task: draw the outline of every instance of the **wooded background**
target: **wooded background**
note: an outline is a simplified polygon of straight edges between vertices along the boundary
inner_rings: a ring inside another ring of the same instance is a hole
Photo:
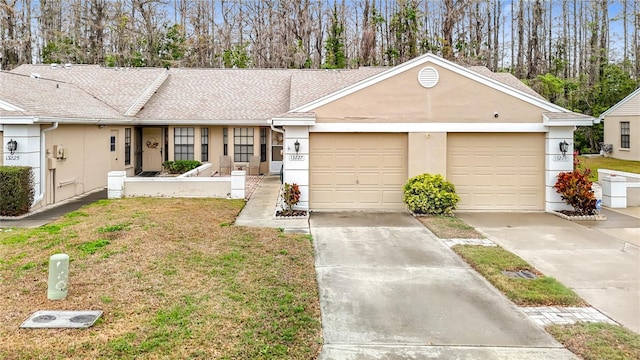
[[[0,66],[5,71],[24,63],[75,63],[130,67],[149,66],[164,67],[351,68],[362,66],[392,66],[429,52],[464,65],[483,65],[494,71],[509,71],[551,101],[574,111],[596,116],[637,88],[640,77],[640,0],[215,0],[0,0]],[[576,138],[582,151],[597,151],[602,129],[597,127],[580,129]]]

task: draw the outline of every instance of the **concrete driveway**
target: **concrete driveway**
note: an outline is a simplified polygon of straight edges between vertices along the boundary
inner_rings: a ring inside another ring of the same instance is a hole
[[[483,233],[493,241],[524,259],[546,275],[555,278],[573,290],[590,304],[612,319],[634,331],[640,333],[640,225],[640,219],[634,215],[640,213],[629,211],[627,215],[612,210],[604,209],[607,221],[569,221],[551,214],[539,213],[456,213],[456,216]]]
[[[434,358],[459,359],[577,359],[541,328],[534,324],[516,307],[463,262],[448,248],[410,215],[403,213],[313,213],[309,219],[316,252],[316,268],[319,285],[324,339],[325,343],[319,359],[430,359]]]

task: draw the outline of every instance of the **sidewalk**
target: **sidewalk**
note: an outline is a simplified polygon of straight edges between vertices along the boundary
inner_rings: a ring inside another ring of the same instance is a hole
[[[279,176],[265,176],[256,189],[235,221],[235,225],[253,227],[262,227],[281,228],[288,232],[294,232],[309,233],[309,223],[308,218],[280,219],[275,218],[276,205],[278,200],[280,188],[280,183]]]
[[[107,190],[103,189],[89,193],[77,196],[56,204],[41,208],[31,213],[19,217],[13,218],[6,217],[0,218],[0,228],[36,228],[47,224],[54,221],[68,213],[78,210],[81,207],[102,199],[107,199]]]
[[[521,257],[546,275],[553,277],[573,290],[591,305],[618,323],[640,334],[640,235],[640,208],[631,208],[621,211],[606,208],[602,211],[607,217],[607,221],[568,221],[552,214],[542,213],[456,213],[456,216],[475,228],[499,245]]]

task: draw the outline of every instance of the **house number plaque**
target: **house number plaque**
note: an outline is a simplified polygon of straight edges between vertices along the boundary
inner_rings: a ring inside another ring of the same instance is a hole
[[[18,155],[6,155],[5,160],[10,161],[15,161],[20,160],[20,156]]]
[[[289,160],[292,161],[304,161],[304,155],[289,155]]]

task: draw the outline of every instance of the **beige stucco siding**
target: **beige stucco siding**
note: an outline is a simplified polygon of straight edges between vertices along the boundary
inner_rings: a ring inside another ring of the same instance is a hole
[[[429,122],[441,123],[446,122],[457,123],[461,122],[478,123],[486,122],[527,123],[538,123],[542,121],[542,109],[514,97],[436,65],[430,65],[439,71],[439,82],[435,87],[428,89],[421,86],[417,81],[418,73],[423,67],[419,66],[343,97],[314,110],[317,117],[316,123],[347,122],[355,123],[372,122],[398,123],[415,122],[420,123]],[[498,117],[493,116],[497,111]]]
[[[447,140],[447,179],[453,183],[461,200],[458,206],[459,210],[488,210],[492,211],[503,210],[536,211],[544,210],[545,193],[544,134],[540,133],[449,133]]]
[[[606,155],[619,159],[640,161],[640,115],[634,115],[618,116],[610,115],[605,118],[604,123],[604,144],[613,144],[613,152]],[[621,148],[621,122],[629,122],[630,128],[630,147],[626,149]]]
[[[54,145],[65,150],[66,158],[55,160],[55,169],[46,169],[46,203],[58,202],[80,194],[105,187],[107,183],[107,174],[111,167],[112,157],[116,156],[122,163],[122,170],[124,166],[124,141],[122,128],[116,127],[99,128],[94,125],[62,125],[53,131],[47,132],[46,139],[47,158],[55,158]],[[119,145],[115,153],[110,152],[110,136],[115,128],[119,134],[117,144]]]

